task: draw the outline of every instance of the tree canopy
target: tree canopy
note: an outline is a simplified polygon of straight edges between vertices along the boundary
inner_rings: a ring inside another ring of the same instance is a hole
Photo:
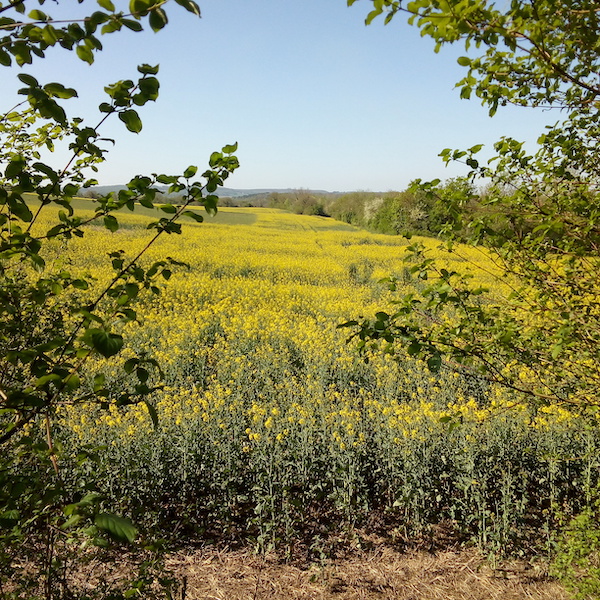
[[[143,295],[160,293],[159,281],[168,280],[179,262],[166,256],[153,261],[146,260],[147,251],[160,236],[181,233],[181,216],[202,222],[203,216],[189,205],[198,204],[215,213],[218,199],[214,192],[238,166],[235,143],[211,154],[206,170],[190,165],[179,174],[135,175],[122,190],[86,200],[78,199],[82,191],[98,183],[93,176],[107,156],[107,140],[102,138],[102,128],[107,119],[119,119],[130,132],[138,133],[143,126],[138,110],[159,97],[158,67],[141,63],[134,78],[107,82],[94,124],[69,114],[68,100],[77,97],[77,91],[58,82],[41,82],[23,70],[34,61],[43,60],[49,48],[57,47],[90,64],[103,47],[102,38],[123,31],[141,32],[146,26],[156,32],[167,26],[167,1],[131,0],[126,11],[118,10],[111,0],[98,0],[85,18],[54,20],[42,1],[12,0],[0,3],[0,66],[22,66],[17,76],[22,85],[12,107],[0,113],[0,444],[3,450],[0,468],[0,588],[7,582],[20,598],[42,588],[44,598],[67,597],[69,591],[60,587],[69,550],[81,543],[107,545],[112,538],[132,543],[138,532],[129,520],[101,508],[101,496],[89,468],[82,468],[79,483],[63,475],[60,451],[54,444],[55,415],[61,405],[90,402],[102,409],[144,402],[153,421],[157,421],[150,394],[161,386],[161,365],[144,353],[132,353],[120,361],[125,386],[110,385],[102,370],[102,359],[118,360],[124,347],[123,327],[137,319],[135,304]],[[120,227],[120,214],[141,207],[154,211],[145,247],[128,254],[116,246],[107,256],[99,257],[112,273],[105,282],[71,268],[67,253],[72,242],[89,234],[93,225],[115,233]],[[26,552],[39,572],[34,578],[15,573],[14,555]],[[70,157],[63,166],[52,166],[48,158],[59,142],[68,145]],[[175,4],[199,18],[200,10],[193,0],[175,0]],[[178,205],[159,201],[164,191],[178,195]],[[143,577],[127,593],[141,594],[145,590]],[[80,465],[92,458],[91,450],[80,457]],[[83,371],[94,360],[99,368]]]
[[[473,92],[490,107],[491,115],[501,106],[511,103],[523,106],[541,107],[545,106],[573,108],[591,106],[600,92],[598,81],[598,32],[599,10],[596,2],[589,0],[578,1],[562,0],[515,0],[501,5],[487,0],[462,0],[458,1],[418,0],[406,3],[392,0],[373,0],[373,9],[367,17],[367,24],[383,14],[387,23],[398,14],[406,14],[409,23],[418,27],[422,35],[433,38],[436,53],[446,44],[462,43],[470,55],[457,59],[460,64],[468,69],[467,75],[457,83],[463,98],[469,98]],[[348,0],[349,6],[357,0]]]
[[[412,273],[426,285],[397,299],[397,311],[381,311],[373,318],[347,324],[354,327],[362,348],[374,345],[396,354],[399,341],[413,355],[422,356],[432,369],[458,368],[498,382],[541,402],[570,402],[586,408],[598,406],[600,382],[600,315],[599,288],[600,200],[598,196],[598,145],[600,10],[596,2],[561,0],[521,1],[499,4],[483,0],[453,2],[422,0],[407,3],[375,0],[367,23],[382,15],[388,21],[402,15],[434,41],[437,52],[446,44],[463,44],[467,54],[457,60],[468,72],[457,84],[462,98],[478,97],[492,114],[507,104],[557,110],[557,123],[539,134],[537,150],[530,154],[521,141],[503,137],[494,146],[496,155],[484,165],[477,158],[481,145],[464,150],[445,149],[440,153],[444,161],[458,160],[468,165],[470,180],[491,182],[483,199],[484,211],[469,223],[470,241],[485,248],[500,270],[494,287],[475,285],[469,275],[438,268],[419,243],[411,244],[407,258]],[[420,189],[439,198],[438,182],[420,183]],[[457,247],[450,242],[446,250],[457,253]],[[453,223],[447,223],[447,232],[452,233]]]

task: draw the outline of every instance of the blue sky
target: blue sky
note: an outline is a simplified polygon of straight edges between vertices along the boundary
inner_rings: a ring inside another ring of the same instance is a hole
[[[465,172],[461,165],[445,167],[437,155],[443,148],[466,148],[481,142],[489,146],[503,134],[533,143],[544,127],[559,118],[556,113],[508,107],[490,119],[478,100],[461,100],[454,85],[466,71],[455,62],[465,52],[452,46],[435,55],[431,40],[424,38],[400,16],[385,27],[381,19],[366,27],[363,22],[371,4],[363,0],[347,8],[345,0],[199,0],[203,18],[197,19],[173,3],[168,3],[169,25],[159,33],[117,34],[102,37],[104,48],[92,66],[57,48],[47,59],[22,68],[43,82],[58,81],[76,88],[81,98],[68,102],[68,113],[97,121],[96,106],[104,100],[103,85],[135,76],[138,63],[160,64],[161,91],[158,101],[140,109],[144,127],[139,135],[129,133],[117,119],[103,128],[102,134],[117,141],[97,175],[101,184],[123,183],[136,174],[153,172],[180,173],[191,163],[204,167],[211,152],[237,140],[241,166],[226,185],[237,188],[306,188],[333,191],[365,190],[380,191],[404,189],[411,179],[448,178]],[[0,109],[9,109],[15,102],[17,68],[1,68],[0,75]],[[43,8],[57,18],[80,9],[71,0],[56,8],[49,2]],[[52,159],[58,167],[66,156],[59,151]],[[88,0],[82,6],[93,8],[95,3]]]

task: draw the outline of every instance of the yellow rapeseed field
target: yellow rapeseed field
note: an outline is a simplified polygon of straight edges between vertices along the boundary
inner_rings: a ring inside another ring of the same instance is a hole
[[[556,405],[534,411],[505,390],[471,375],[444,370],[434,377],[418,359],[372,355],[367,364],[336,326],[341,322],[388,308],[391,297],[381,278],[392,275],[411,287],[402,258],[407,241],[400,237],[373,235],[327,218],[295,215],[272,209],[221,209],[218,220],[186,224],[183,236],[165,236],[145,260],[169,256],[190,265],[175,272],[159,296],[142,298],[137,308],[139,322],[125,325],[126,347],[159,360],[164,372],[164,388],[152,397],[160,422],[155,429],[144,404],[107,410],[83,405],[65,407],[60,414],[63,442],[70,448],[99,447],[108,490],[132,509],[160,512],[173,505],[185,506],[187,517],[204,528],[240,526],[251,532],[261,544],[275,543],[334,515],[345,523],[357,523],[376,510],[389,511],[399,534],[408,535],[447,520],[485,546],[505,547],[525,532],[524,523],[551,523],[554,508],[583,501],[590,495],[598,465],[596,434],[581,424],[578,415]],[[105,254],[118,249],[130,254],[145,245],[147,216],[126,214],[115,234],[98,228],[71,244],[70,256],[57,246],[55,261],[68,261],[104,282],[110,277]],[[473,262],[481,265],[477,277],[484,283],[492,283],[499,270],[480,250],[464,246],[449,255],[437,250],[438,241],[424,239],[442,266],[465,271]],[[118,365],[129,356],[127,349],[120,358],[88,364],[88,380],[102,370],[114,391],[132,385]]]

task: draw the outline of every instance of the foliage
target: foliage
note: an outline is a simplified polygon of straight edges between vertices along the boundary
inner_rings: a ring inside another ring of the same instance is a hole
[[[328,211],[333,218],[357,226],[362,227],[366,226],[367,222],[366,214],[368,205],[376,200],[377,194],[369,192],[353,192],[340,195],[330,203],[328,207]]]
[[[276,192],[269,194],[267,205],[273,208],[279,208],[292,211],[297,214],[301,214],[323,216],[328,216],[325,210],[323,199],[316,196],[307,190],[301,189],[289,193],[283,194]]]
[[[297,214],[328,216],[343,222],[375,232],[396,235],[400,234],[413,235],[432,235],[445,237],[449,233],[462,238],[466,237],[466,223],[474,215],[482,211],[473,183],[466,178],[454,178],[435,185],[436,195],[409,188],[402,192],[392,192],[380,193],[359,191],[346,193],[336,193],[318,196],[305,190],[299,190],[288,193],[271,193],[268,198],[268,206],[288,210]]]
[[[163,255],[148,263],[147,252],[160,236],[180,233],[182,215],[202,222],[202,216],[187,206],[198,201],[210,213],[216,212],[216,190],[237,166],[234,144],[210,155],[209,168],[196,179],[197,167],[191,165],[180,175],[135,176],[122,191],[90,199],[85,216],[76,210],[75,194],[97,182],[87,174],[107,158],[100,129],[108,118],[118,118],[130,132],[138,133],[143,126],[137,110],[159,96],[158,66],[139,65],[137,79],[120,80],[105,87],[106,100],[99,104],[100,119],[94,126],[68,115],[62,101],[77,97],[77,91],[58,82],[41,83],[29,74],[19,72],[21,101],[0,116],[0,424],[0,442],[2,446],[0,518],[6,526],[2,535],[2,583],[12,580],[15,598],[26,592],[32,597],[56,598],[69,596],[67,572],[72,549],[88,545],[105,546],[111,538],[132,544],[138,532],[128,519],[114,514],[94,487],[98,484],[88,466],[89,450],[70,471],[59,464],[68,460],[55,440],[56,410],[89,401],[104,409],[143,402],[155,426],[157,414],[148,396],[158,388],[161,371],[157,362],[143,353],[129,356],[121,365],[127,386],[108,388],[100,361],[91,381],[82,383],[83,373],[89,362],[119,357],[124,346],[123,328],[138,319],[134,304],[147,293],[159,294],[159,280],[168,280],[179,262]],[[97,0],[98,10],[79,20],[56,21],[38,8],[45,2],[10,2],[0,4],[0,64],[24,66],[43,58],[50,47],[59,46],[91,65],[102,44],[99,37],[123,30],[142,31],[145,22],[155,32],[167,25],[166,2],[131,0],[128,14],[117,10],[111,0]],[[103,278],[71,270],[67,248],[99,226],[118,236],[122,211],[140,206],[156,211],[157,217],[146,224],[147,236],[144,245],[130,255],[119,249],[114,239],[101,258],[111,271]],[[38,562],[40,577],[16,586],[11,574],[17,558]],[[67,144],[72,157],[61,167],[52,164],[52,153],[57,143]],[[159,183],[168,187],[169,192],[183,195],[178,205],[158,204]],[[199,16],[198,6],[191,0],[175,0],[184,10]]]
[[[574,592],[576,600],[595,600],[600,598],[600,529],[598,525],[598,506],[588,508],[576,517],[570,521],[560,537],[552,567],[552,571],[570,591]]]
[[[600,321],[598,252],[600,231],[597,168],[599,89],[597,85],[599,25],[597,3],[589,1],[517,1],[501,6],[485,0],[454,3],[420,0],[405,4],[392,0],[376,0],[367,22],[384,12],[388,20],[402,13],[436,43],[436,51],[446,44],[463,42],[469,54],[457,61],[468,69],[468,75],[457,84],[464,99],[474,94],[494,113],[505,104],[566,109],[566,118],[540,135],[537,152],[530,156],[522,143],[505,137],[494,145],[497,155],[485,166],[476,159],[480,144],[465,151],[444,150],[441,155],[445,161],[461,160],[470,168],[469,178],[485,177],[492,182],[482,201],[482,211],[469,223],[471,242],[490,249],[501,274],[492,288],[479,285],[463,273],[437,268],[419,243],[409,247],[408,268],[426,285],[398,299],[393,311],[380,311],[375,318],[351,323],[363,348],[373,344],[393,353],[397,342],[403,343],[411,354],[423,357],[434,371],[445,365],[476,370],[487,377],[542,402],[566,402],[585,407],[598,406],[600,347]],[[418,189],[440,199],[435,182],[418,185]],[[455,217],[446,224],[446,230],[464,229]],[[447,251],[456,251],[450,241]]]
[[[467,178],[452,178],[443,183],[437,182],[434,187],[435,195],[431,190],[423,191],[412,185],[404,192],[386,194],[366,224],[371,230],[383,233],[408,236],[415,235],[433,235],[437,237],[445,237],[449,235],[461,239],[467,236],[466,222],[482,211],[473,184]]]
[[[456,85],[461,88],[461,97],[469,98],[473,92],[495,113],[498,107],[510,103],[522,106],[558,106],[572,108],[590,106],[597,96],[598,26],[597,4],[592,0],[547,0],[539,1],[517,0],[502,7],[486,0],[453,3],[437,0],[416,0],[404,3],[400,0],[373,0],[373,9],[366,19],[367,25],[383,13],[387,23],[398,14],[407,14],[409,23],[418,26],[423,35],[433,38],[436,53],[445,45],[463,42],[466,50],[483,49],[479,56],[458,58],[459,64],[468,68],[468,74]],[[347,0],[351,6],[357,0]]]

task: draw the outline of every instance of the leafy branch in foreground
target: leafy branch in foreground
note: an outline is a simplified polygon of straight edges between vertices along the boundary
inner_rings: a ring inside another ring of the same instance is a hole
[[[122,79],[103,88],[108,98],[99,105],[99,118],[95,126],[68,115],[63,102],[77,97],[77,91],[58,82],[44,83],[24,72],[18,73],[21,100],[0,115],[0,444],[3,450],[0,471],[0,593],[46,599],[74,597],[67,572],[82,561],[86,546],[106,546],[113,542],[132,543],[139,533],[128,518],[111,513],[116,508],[105,503],[94,474],[95,448],[84,449],[79,457],[63,456],[59,440],[55,440],[57,412],[67,404],[90,402],[104,409],[144,402],[156,427],[158,418],[150,397],[160,386],[161,366],[149,353],[130,353],[121,366],[125,383],[120,388],[109,383],[100,366],[105,359],[117,360],[125,345],[122,328],[138,318],[134,304],[148,293],[159,294],[158,280],[169,280],[173,268],[184,264],[166,255],[148,263],[145,256],[160,236],[181,233],[181,217],[203,218],[190,204],[201,205],[208,213],[215,213],[218,199],[214,192],[238,166],[235,143],[211,155],[208,168],[197,177],[198,167],[189,166],[181,175],[136,176],[121,190],[89,201],[76,198],[81,189],[97,184],[90,176],[106,158],[105,144],[115,142],[101,137],[102,125],[110,118],[118,118],[130,132],[139,133],[143,126],[137,109],[159,97],[158,66],[140,65],[138,80]],[[165,1],[131,0],[128,13],[117,12],[111,0],[97,0],[98,10],[83,19],[57,20],[36,8],[45,2],[27,1],[0,3],[0,66],[25,65],[44,58],[47,49],[58,45],[91,65],[102,46],[100,36],[122,30],[142,31],[144,21],[156,32],[168,24]],[[148,225],[148,242],[130,255],[116,247],[105,257],[98,257],[113,273],[102,281],[80,271],[70,262],[72,244],[98,227],[116,233],[124,210],[133,211],[140,206],[163,214]],[[128,588],[96,590],[94,597],[125,598],[132,593],[151,594],[151,580],[144,574]],[[52,154],[58,144],[69,146],[69,159],[58,169]],[[199,17],[199,8],[192,0],[174,0],[187,11]],[[165,189],[178,197],[178,205],[156,202]],[[27,577],[16,559],[31,563],[37,577]],[[99,372],[92,373],[89,364],[92,359]]]
[[[495,266],[487,290],[466,274],[440,268],[418,243],[409,248],[410,271],[423,283],[396,300],[396,312],[379,312],[374,318],[346,323],[358,338],[361,349],[374,346],[395,354],[400,343],[410,354],[424,358],[433,370],[448,367],[473,372],[541,402],[568,402],[583,408],[598,408],[600,381],[600,268],[600,207],[598,171],[599,64],[600,34],[597,3],[589,1],[518,1],[502,7],[486,0],[452,3],[423,0],[408,2],[374,0],[368,22],[385,13],[387,21],[402,13],[436,43],[436,51],[446,44],[463,43],[470,56],[457,60],[469,73],[457,84],[464,99],[475,93],[494,115],[499,106],[510,104],[568,109],[567,117],[541,134],[536,153],[528,154],[523,143],[507,137],[495,143],[496,156],[484,165],[477,159],[481,144],[465,151],[443,150],[442,160],[465,162],[471,182],[484,178],[491,183],[479,199],[481,209],[468,225],[467,241],[480,247]],[[452,239],[455,228],[464,231],[464,223],[448,223],[445,232],[449,240],[445,250],[455,254],[459,249]],[[421,191],[442,200],[438,182],[417,185]],[[394,281],[391,289],[400,290]]]
[[[98,207],[94,216],[84,221],[88,224],[100,220],[109,231],[116,231],[120,225],[114,212],[124,207],[134,210],[137,203],[149,208],[155,207],[153,199],[160,190],[153,185],[158,182],[169,185],[169,193],[183,194],[179,205],[163,204],[157,208],[170,215],[150,223],[148,228],[154,232],[144,247],[128,260],[121,251],[110,252],[110,260],[115,273],[111,281],[94,297],[79,305],[72,298],[66,312],[72,316],[80,315],[71,330],[66,329],[32,346],[31,330],[19,339],[14,329],[14,314],[24,314],[31,307],[39,314],[52,300],[69,289],[89,290],[94,283],[82,275],[73,276],[62,269],[57,277],[46,273],[42,240],[69,239],[74,235],[84,235],[83,224],[75,217],[64,216],[64,222],[38,237],[24,232],[16,223],[15,213],[10,213],[11,228],[2,241],[2,269],[5,285],[2,305],[6,348],[0,379],[4,414],[13,413],[14,419],[6,425],[0,443],[6,441],[38,415],[53,410],[66,391],[72,393],[80,387],[79,372],[90,355],[95,352],[107,358],[118,354],[123,346],[123,337],[112,329],[137,318],[132,305],[143,289],[159,294],[159,289],[154,282],[157,277],[169,278],[172,266],[179,264],[171,258],[156,261],[148,267],[141,266],[140,259],[162,234],[181,233],[180,217],[185,215],[200,221],[202,216],[188,208],[191,203],[201,203],[210,213],[216,210],[217,197],[206,190],[214,191],[237,166],[237,159],[230,154],[237,148],[235,144],[211,156],[211,168],[202,173],[206,182],[192,181],[196,167],[187,169],[183,177],[160,175],[152,177],[137,177],[129,183],[128,188],[93,201]],[[22,279],[23,257],[41,274],[37,277],[30,275],[27,282]],[[136,388],[139,399],[153,391],[142,381]],[[130,395],[120,395],[120,404],[132,402]],[[101,387],[93,391],[102,398],[107,390]]]

